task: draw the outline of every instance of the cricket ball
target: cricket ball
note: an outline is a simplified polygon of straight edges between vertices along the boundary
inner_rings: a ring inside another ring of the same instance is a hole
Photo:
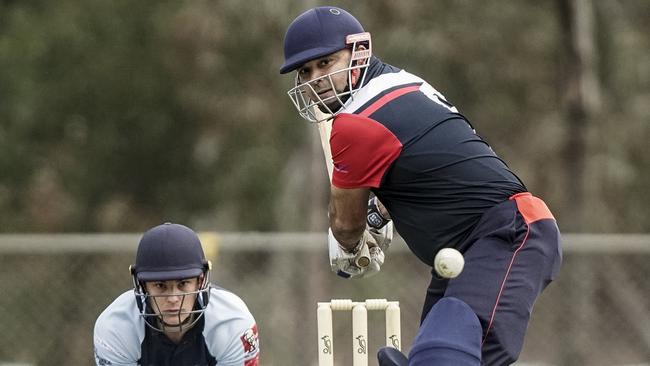
[[[464,266],[464,259],[462,255],[458,250],[451,248],[444,248],[439,250],[434,259],[434,269],[438,275],[444,278],[454,278],[458,276],[462,271]]]

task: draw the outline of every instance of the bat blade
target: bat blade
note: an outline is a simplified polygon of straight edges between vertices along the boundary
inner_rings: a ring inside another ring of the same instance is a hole
[[[317,126],[321,141],[321,145],[323,150],[328,176],[331,183],[333,168],[333,162],[331,152],[330,142],[329,142],[331,134],[332,126],[332,118],[324,121],[317,123]],[[322,113],[318,112],[320,115],[324,115]]]
[[[331,118],[317,123],[317,126],[320,137],[328,174],[331,184],[333,169],[333,161],[331,152],[330,139],[331,135],[333,118]],[[355,264],[361,268],[367,267],[371,261],[369,250],[367,246],[364,246],[355,258]],[[315,114],[318,119],[322,119],[326,116],[315,107]]]

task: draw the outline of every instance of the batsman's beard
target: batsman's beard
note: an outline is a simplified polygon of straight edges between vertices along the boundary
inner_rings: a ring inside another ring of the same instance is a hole
[[[333,114],[339,111],[345,104],[350,97],[349,88],[346,83],[345,88],[341,91],[337,91],[335,88],[333,95],[323,99],[319,97],[314,101],[320,111],[324,113]]]

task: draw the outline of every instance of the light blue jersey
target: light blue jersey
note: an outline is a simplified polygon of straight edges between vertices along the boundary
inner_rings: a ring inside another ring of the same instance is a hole
[[[211,287],[208,305],[201,319],[185,334],[181,343],[177,345],[172,342],[162,333],[149,328],[140,314],[133,290],[123,293],[101,313],[96,322],[94,330],[94,352],[96,365],[127,365],[131,366],[142,365],[213,365],[217,363],[221,366],[257,366],[259,362],[259,345],[256,322],[244,302],[232,292],[216,287]]]

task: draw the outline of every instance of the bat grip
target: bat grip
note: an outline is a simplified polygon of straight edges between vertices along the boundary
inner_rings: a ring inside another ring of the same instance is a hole
[[[356,255],[355,259],[355,263],[359,268],[363,268],[368,267],[371,261],[368,244],[364,244],[360,249]]]

